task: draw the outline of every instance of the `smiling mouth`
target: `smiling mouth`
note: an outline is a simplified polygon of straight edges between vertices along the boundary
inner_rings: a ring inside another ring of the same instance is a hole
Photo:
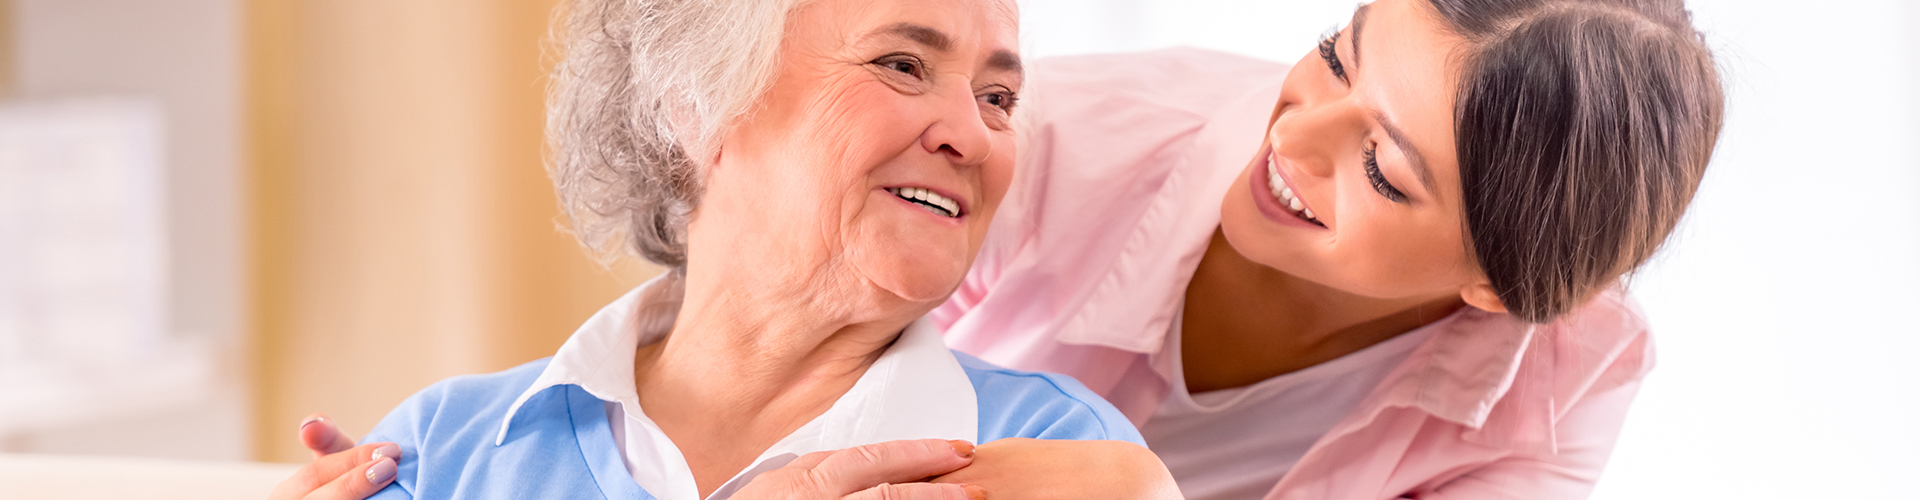
[[[1267,169],[1268,185],[1272,195],[1278,200],[1281,207],[1306,221],[1324,228],[1325,224],[1318,220],[1311,209],[1305,206],[1283,177],[1278,173],[1278,162],[1277,155],[1269,150]]]
[[[957,201],[924,188],[900,187],[896,188],[885,188],[888,192],[901,199],[917,205],[933,214],[948,218],[958,218],[961,214],[960,205]]]

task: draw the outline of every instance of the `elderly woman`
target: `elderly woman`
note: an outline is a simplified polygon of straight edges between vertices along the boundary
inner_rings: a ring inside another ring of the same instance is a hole
[[[419,392],[395,410],[369,435],[374,459],[341,487],[384,487],[374,498],[728,498],[761,473],[786,467],[786,479],[838,497],[878,483],[912,481],[965,466],[974,442],[1011,438],[1141,441],[1122,414],[1070,378],[1000,369],[945,349],[938,332],[918,318],[943,301],[966,273],[1012,176],[1014,136],[1008,122],[1023,80],[1012,0],[580,1],[573,5],[551,113],[552,177],[583,242],[598,249],[627,248],[671,269],[593,315],[552,357],[498,373],[449,379]],[[876,477],[804,472],[835,460],[824,452],[886,441],[923,440],[919,449],[945,455],[937,467]],[[980,488],[922,483],[870,490],[872,498],[914,495],[981,498]],[[789,496],[795,491],[757,484],[750,496]]]

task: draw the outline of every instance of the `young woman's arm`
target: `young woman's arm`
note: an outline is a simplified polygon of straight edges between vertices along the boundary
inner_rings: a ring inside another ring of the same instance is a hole
[[[1556,427],[1557,453],[1547,456],[1516,457],[1499,461],[1452,480],[1417,497],[1423,499],[1503,499],[1586,498],[1596,483],[1614,446],[1629,405],[1640,387],[1640,381],[1636,379],[1617,387],[1587,395],[1560,418]]]

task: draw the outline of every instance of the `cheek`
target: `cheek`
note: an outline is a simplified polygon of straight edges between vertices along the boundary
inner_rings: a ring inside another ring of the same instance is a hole
[[[883,84],[869,81],[831,85],[802,110],[803,117],[793,130],[805,131],[794,148],[811,152],[814,160],[841,174],[835,177],[857,176],[862,178],[881,163],[898,155],[916,142],[918,129],[913,126],[911,103]]]
[[[1349,216],[1343,221],[1337,253],[1344,254],[1343,265],[1356,293],[1380,297],[1401,297],[1431,293],[1462,285],[1466,279],[1461,264],[1465,258],[1461,229],[1452,218],[1434,216],[1430,208],[1395,205],[1382,199],[1377,200],[1351,197],[1381,198],[1368,187],[1365,191],[1346,194],[1356,203],[1343,204],[1342,211]]]

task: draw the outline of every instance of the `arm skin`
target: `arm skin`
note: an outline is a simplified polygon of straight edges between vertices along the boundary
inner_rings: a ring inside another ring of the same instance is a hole
[[[1124,500],[1179,500],[1183,498],[1169,472],[1156,455],[1139,445],[1120,441],[1082,441],[1009,438],[982,444],[976,448],[972,464],[952,473],[933,479],[937,483],[963,483],[981,486],[994,493],[995,500],[1041,500],[1094,498]]]

